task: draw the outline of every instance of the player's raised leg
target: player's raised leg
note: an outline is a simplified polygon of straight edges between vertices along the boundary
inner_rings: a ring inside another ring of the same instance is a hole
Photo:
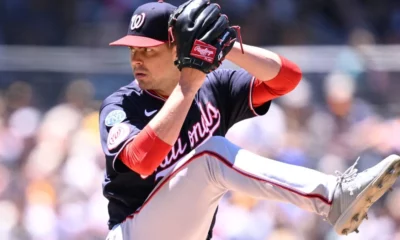
[[[186,239],[201,240],[205,239],[213,215],[220,199],[227,190],[239,191],[254,197],[291,203],[305,210],[313,212],[322,216],[329,220],[339,234],[346,234],[356,230],[370,206],[382,196],[393,184],[400,172],[400,158],[395,155],[390,156],[374,167],[358,174],[354,165],[349,170],[337,177],[324,174],[314,170],[282,163],[262,157],[240,148],[221,137],[213,137],[186,157],[178,162],[169,176],[164,179],[151,194],[144,205],[136,214],[121,225],[122,230],[127,239]]]
[[[376,165],[358,174],[356,167],[358,160],[348,170],[335,176],[327,175],[311,169],[291,165],[261,157],[238,147],[222,137],[215,137],[199,150],[209,152],[209,159],[207,164],[215,166],[210,169],[218,170],[214,175],[220,176],[219,182],[228,189],[244,192],[251,196],[291,203],[303,209],[320,215],[331,223],[337,233],[346,235],[356,230],[367,214],[368,209],[392,186],[400,174],[400,156],[394,155],[389,156]]]

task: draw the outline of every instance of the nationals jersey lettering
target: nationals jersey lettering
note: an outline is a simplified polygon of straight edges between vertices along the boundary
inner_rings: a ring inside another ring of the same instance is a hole
[[[187,137],[189,140],[190,148],[193,149],[209,138],[213,134],[220,124],[220,114],[218,110],[209,103],[208,103],[206,112],[203,111],[203,107],[199,105],[199,109],[201,113],[201,120],[193,124],[193,126],[189,132],[188,130]],[[167,168],[186,154],[187,154],[186,150],[188,143],[186,142],[182,143],[182,139],[180,137],[174,145],[170,153],[160,165],[159,170],[160,172],[163,168]]]
[[[194,148],[196,144],[200,141],[202,141],[202,142],[212,136],[216,129],[219,127],[220,123],[220,112],[210,103],[208,103],[206,107],[207,108],[205,112],[204,113],[203,107],[199,106],[199,109],[202,114],[201,117],[201,122],[199,122],[195,123],[191,131],[188,132],[191,147]]]
[[[175,162],[179,158],[183,156],[186,152],[187,147],[187,143],[183,144],[181,138],[178,138],[178,139],[162,163],[160,164],[159,169],[164,169],[171,165],[171,163]]]
[[[190,149],[194,149],[203,143],[212,136],[220,124],[220,114],[218,110],[209,102],[206,106],[207,111],[203,111],[203,107],[200,105],[198,106],[201,113],[201,120],[193,125],[192,130],[187,132],[187,136],[189,140]],[[177,161],[186,155],[189,151],[186,151],[188,144],[187,142],[182,143],[182,139],[180,137],[172,148],[170,152],[164,160],[156,170],[156,181],[165,176],[169,172],[170,168],[174,167]]]
[[[254,78],[247,72],[243,70],[229,70],[219,69],[207,75],[207,79],[197,93],[184,122],[177,140],[168,154],[152,175],[144,178],[124,165],[118,156],[122,150],[149,122],[159,111],[163,106],[166,100],[155,95],[149,91],[142,90],[135,81],[121,88],[105,99],[101,107],[99,120],[102,146],[106,159],[106,171],[103,186],[103,194],[109,200],[108,209],[110,218],[108,224],[110,229],[140,208],[148,196],[160,180],[168,174],[170,169],[183,157],[213,136],[224,136],[229,128],[234,124],[242,120],[252,117],[257,113],[264,114],[269,110],[270,101],[254,110],[251,103],[251,95]],[[114,117],[115,113],[125,112],[125,117]]]

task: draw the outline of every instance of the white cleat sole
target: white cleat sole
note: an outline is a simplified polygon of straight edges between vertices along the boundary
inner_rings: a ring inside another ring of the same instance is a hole
[[[336,232],[340,235],[346,235],[355,231],[358,233],[358,228],[361,223],[363,219],[367,218],[367,212],[371,206],[385,194],[392,186],[400,175],[400,156],[396,155],[391,155],[382,161],[387,163],[386,165],[376,177],[358,196],[353,202],[342,214],[335,223],[334,228]]]

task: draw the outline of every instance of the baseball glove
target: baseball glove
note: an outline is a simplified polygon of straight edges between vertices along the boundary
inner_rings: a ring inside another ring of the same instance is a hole
[[[226,56],[232,48],[236,39],[237,34],[235,30],[238,27],[233,27],[229,26],[228,16],[221,14],[220,7],[218,4],[212,4],[207,0],[189,0],[177,8],[171,15],[169,21],[170,42],[176,42],[177,52],[177,57],[174,63],[181,70],[186,67],[195,68],[205,73],[209,73],[219,67]],[[240,31],[238,35],[240,36]]]

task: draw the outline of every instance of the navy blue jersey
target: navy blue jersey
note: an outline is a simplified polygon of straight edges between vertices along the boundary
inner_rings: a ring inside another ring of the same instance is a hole
[[[136,81],[121,88],[104,100],[100,112],[100,127],[102,147],[106,157],[106,172],[103,187],[104,196],[109,200],[108,209],[110,218],[108,224],[110,229],[115,225],[121,222],[139,208],[156,185],[158,181],[164,177],[166,173],[178,160],[212,136],[224,136],[229,128],[237,122],[254,116],[258,114],[263,115],[269,110],[270,101],[253,110],[251,100],[251,95],[254,79],[249,73],[243,70],[233,70],[219,69],[207,75],[204,83],[197,93],[180,132],[179,137],[173,147],[164,160],[151,176],[144,178],[127,167],[118,159],[118,155],[125,145],[131,141],[149,122],[157,113],[165,103],[164,99],[148,91],[140,89]]]

